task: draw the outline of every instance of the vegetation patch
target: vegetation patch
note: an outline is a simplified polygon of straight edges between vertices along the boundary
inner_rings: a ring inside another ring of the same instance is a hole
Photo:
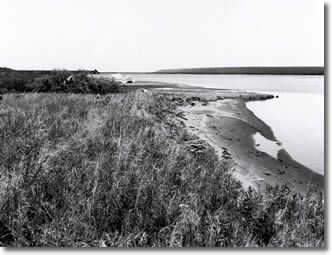
[[[100,97],[95,95],[30,93],[26,94],[5,94],[0,102],[0,240],[2,246],[21,247],[31,246],[74,247],[112,246],[121,247],[146,246],[151,247],[290,247],[298,246],[324,247],[324,200],[322,194],[309,191],[306,195],[297,194],[286,187],[269,187],[260,193],[250,189],[246,191],[228,172],[226,159],[218,159],[211,147],[197,153],[189,148],[187,141],[198,139],[188,134],[176,119],[177,112],[176,105],[170,96],[159,96],[137,91],[128,93],[112,94]]]
[[[27,92],[38,92],[67,93],[100,94],[102,95],[110,93],[119,93],[122,89],[120,84],[113,79],[100,78],[96,78],[90,75],[91,71],[72,71],[64,70],[42,71],[17,71],[5,68],[0,68],[0,94],[8,93]]]

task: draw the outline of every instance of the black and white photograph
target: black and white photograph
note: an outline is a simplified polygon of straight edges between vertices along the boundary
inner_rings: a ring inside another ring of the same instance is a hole
[[[327,88],[324,81],[324,35],[327,6],[322,0],[45,0],[0,0],[0,246],[9,251],[13,248],[41,247],[46,248],[207,248],[221,249],[229,248],[326,248],[325,172],[326,166],[325,94]]]

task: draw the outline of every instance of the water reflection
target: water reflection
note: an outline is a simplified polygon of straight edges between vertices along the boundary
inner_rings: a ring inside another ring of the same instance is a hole
[[[295,160],[304,165],[321,174],[324,174],[324,94],[283,93],[278,93],[280,98],[264,101],[247,102],[247,107],[254,112],[256,116],[263,120],[266,124],[270,126],[278,140],[282,142],[282,146]],[[260,140],[264,148],[268,148],[264,140]],[[273,153],[270,149],[266,149],[267,154]]]

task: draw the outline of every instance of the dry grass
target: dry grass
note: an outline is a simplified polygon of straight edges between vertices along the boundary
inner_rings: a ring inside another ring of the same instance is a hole
[[[4,95],[0,105],[0,242],[5,246],[62,246],[69,247],[112,246],[185,247],[208,246],[212,247],[275,246],[299,246],[324,247],[324,207],[322,194],[312,193],[305,196],[295,194],[286,187],[271,187],[261,195],[252,190],[246,191],[223,169],[224,163],[219,161],[211,148],[200,154],[191,153],[186,142],[192,138],[175,122],[176,107],[167,96],[160,97],[138,92],[103,96],[63,94],[38,94]]]

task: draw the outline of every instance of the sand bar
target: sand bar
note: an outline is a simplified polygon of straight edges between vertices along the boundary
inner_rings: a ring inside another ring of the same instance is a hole
[[[213,146],[218,154],[221,158],[226,155],[234,161],[232,165],[232,174],[242,183],[245,188],[251,186],[258,189],[267,185],[281,185],[285,184],[297,191],[304,192],[310,188],[317,189],[323,189],[324,177],[314,172],[310,169],[292,159],[284,149],[280,148],[276,158],[257,149],[253,136],[258,132],[265,138],[278,144],[277,138],[273,135],[273,130],[246,107],[246,99],[234,99],[226,99],[220,100],[206,104],[198,103],[180,108],[185,114],[184,122],[187,128],[201,139],[206,140]]]

